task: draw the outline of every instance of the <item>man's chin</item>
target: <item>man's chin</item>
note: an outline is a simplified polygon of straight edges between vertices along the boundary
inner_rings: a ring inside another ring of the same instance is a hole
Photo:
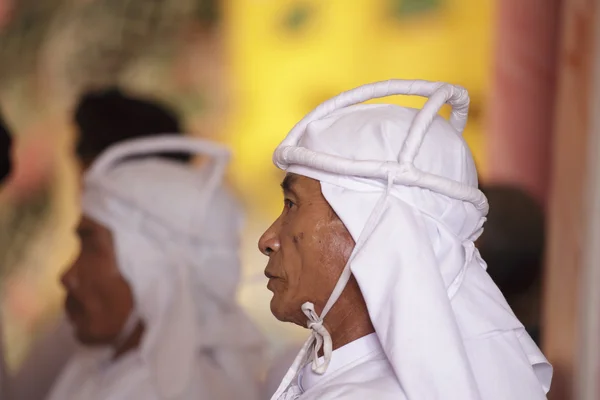
[[[271,312],[276,319],[282,322],[291,322],[287,316],[288,313],[286,312],[282,302],[278,298],[277,294],[274,294],[270,302],[270,308]]]
[[[275,293],[270,303],[270,308],[271,312],[276,319],[282,322],[293,323],[302,327],[306,327],[305,323],[303,318],[299,320],[298,312],[302,315],[301,306],[294,307],[292,303],[282,300],[281,297],[276,295]]]
[[[92,336],[86,333],[82,333],[79,331],[75,331],[75,337],[76,339],[81,345],[86,346],[95,346],[99,345],[98,341]]]
[[[73,331],[75,339],[82,345],[88,347],[96,347],[108,345],[112,342],[111,340],[92,333],[85,330],[74,327],[74,331]]]

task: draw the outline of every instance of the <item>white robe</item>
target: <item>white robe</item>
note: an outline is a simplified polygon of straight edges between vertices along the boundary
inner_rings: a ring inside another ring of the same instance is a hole
[[[297,381],[287,393],[290,395],[289,399],[316,400],[344,399],[351,400],[364,400],[368,399],[387,400],[404,400],[406,397],[375,333],[373,333],[341,347],[333,352],[331,362],[326,372],[320,375],[312,371],[311,364],[307,364],[299,373]]]
[[[350,343],[334,351],[328,370],[322,375],[313,372],[311,363],[304,366],[298,375],[298,379],[287,392],[288,400],[327,400],[332,399],[363,400],[367,399],[388,400],[402,400],[407,399],[375,333],[373,333]],[[479,342],[473,340],[467,349],[471,364],[476,371],[480,367],[490,368],[490,364],[499,366],[496,375],[489,375],[484,383],[479,376],[481,398],[524,399],[541,398],[545,396],[542,388],[538,385],[526,355],[514,351],[518,344],[518,338],[510,333],[499,333],[493,340],[491,346],[489,340]],[[504,347],[506,361],[490,360],[489,348]],[[503,367],[505,361],[518,366],[519,371],[506,371]],[[516,358],[519,362],[513,363]]]
[[[88,365],[72,365],[67,367],[58,380],[58,384],[53,391],[54,395],[48,400],[64,400],[62,397],[64,393],[69,393],[70,399],[74,399],[147,400],[161,400],[152,378],[152,374],[147,365],[141,362],[139,351],[133,351],[112,362],[108,357],[104,363],[98,364],[96,352]],[[226,378],[226,374],[217,366],[209,354],[200,356],[195,366],[193,382],[187,388],[187,392],[181,395],[180,400],[207,399],[232,399],[236,398],[234,389]],[[73,388],[73,382],[77,382],[77,387]]]

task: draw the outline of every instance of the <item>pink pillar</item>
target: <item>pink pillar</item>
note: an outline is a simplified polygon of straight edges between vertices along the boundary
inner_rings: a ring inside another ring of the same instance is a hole
[[[12,9],[13,3],[12,5],[12,0],[0,0],[0,29],[1,29],[9,22],[11,15]]]
[[[486,137],[487,169],[486,183],[503,183],[519,185],[545,205],[548,191],[550,155],[557,53],[559,0],[497,0],[497,18],[493,78],[490,97]]]

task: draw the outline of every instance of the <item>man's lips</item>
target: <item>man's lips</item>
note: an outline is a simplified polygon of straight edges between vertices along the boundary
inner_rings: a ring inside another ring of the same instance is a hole
[[[265,269],[264,274],[268,279],[272,279],[277,278],[277,277],[267,270],[266,271]]]
[[[264,273],[265,275],[269,280],[267,284],[267,289],[273,292],[274,292],[274,288],[273,287],[280,278],[267,269],[266,268]]]
[[[270,261],[265,268],[264,273],[264,275],[270,280],[272,279],[276,279],[281,278],[274,272],[276,271],[280,268],[275,267],[271,261]]]

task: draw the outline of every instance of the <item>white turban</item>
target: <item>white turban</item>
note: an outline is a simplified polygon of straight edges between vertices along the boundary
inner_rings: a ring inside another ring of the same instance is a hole
[[[482,229],[488,209],[486,197],[477,189],[477,174],[471,154],[461,134],[466,122],[469,98],[465,89],[447,84],[418,81],[393,80],[363,86],[344,93],[324,103],[297,124],[274,153],[274,161],[280,169],[319,180],[324,196],[348,229],[357,244],[321,316],[316,315],[310,302],[302,306],[314,330],[272,399],[278,399],[308,358],[315,372],[324,373],[331,357],[331,338],[320,324],[338,298],[351,275],[355,277],[365,300],[373,326],[402,389],[410,400],[433,399],[541,399],[549,389],[552,372],[551,366],[526,332],[485,270],[486,266],[474,244]],[[396,94],[410,94],[430,97],[422,110],[389,105],[355,105],[367,100]],[[445,102],[454,107],[449,122],[436,114]],[[324,360],[320,365],[316,358],[315,341],[324,343]]]
[[[202,353],[210,353],[227,379],[231,388],[237,388],[237,396],[254,399],[258,389],[256,368],[250,368],[259,361],[264,342],[260,334],[236,303],[236,292],[240,274],[239,246],[242,217],[239,205],[223,186],[222,178],[229,159],[227,150],[209,142],[190,138],[166,136],[128,141],[109,148],[92,166],[85,176],[83,199],[83,213],[108,228],[112,232],[118,266],[132,289],[135,308],[123,334],[128,335],[139,319],[145,322],[145,331],[139,350],[143,366],[150,371],[150,379],[159,391],[159,398],[185,399],[189,385],[208,377],[193,376],[195,364]],[[127,159],[131,157],[176,151],[209,156],[208,162],[197,168],[160,158]],[[89,364],[88,356],[75,357],[66,370],[76,371]],[[68,389],[68,381],[61,386]]]

